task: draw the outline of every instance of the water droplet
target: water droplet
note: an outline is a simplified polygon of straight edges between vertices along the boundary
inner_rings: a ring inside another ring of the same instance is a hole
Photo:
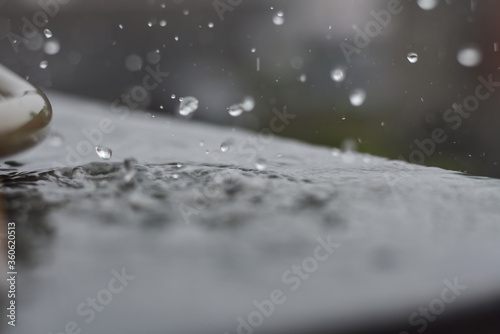
[[[257,52],[256,51],[256,48],[252,48],[251,51],[253,53]]]
[[[187,116],[189,115],[198,109],[199,103],[198,99],[195,98],[195,97],[189,96],[188,97],[184,97],[180,99],[181,102],[179,108],[179,114],[183,116]]]
[[[159,24],[161,27],[165,27],[167,24],[167,20],[160,20]]]
[[[431,10],[435,8],[438,4],[438,0],[417,0],[417,3],[420,8],[424,10]]]
[[[230,143],[229,141],[225,141],[221,143],[220,148],[221,152],[225,153],[229,151],[230,147]]]
[[[345,70],[344,70],[340,68],[336,68],[331,71],[331,77],[333,81],[337,82],[341,82],[345,80]]]
[[[183,12],[184,15],[189,15],[189,10],[188,9],[184,9]]]
[[[53,55],[57,54],[60,50],[60,46],[59,42],[55,39],[54,39],[47,41],[44,45],[44,52],[49,55]]]
[[[415,52],[410,52],[409,54],[408,52],[407,58],[410,63],[416,63],[418,60],[418,54],[414,53]]]
[[[123,29],[124,28],[123,24],[119,24],[118,27],[119,25],[119,29]]]
[[[174,37],[175,41],[179,41],[179,37],[177,36]]]
[[[228,112],[231,116],[236,117],[240,116],[243,112],[244,110],[241,104],[234,104],[228,108]]]
[[[350,97],[349,95],[350,103],[354,106],[361,106],[364,102],[366,98],[366,94],[364,90],[360,89],[355,89],[355,90],[351,92]]]
[[[258,171],[263,171],[267,169],[266,161],[264,159],[260,158],[256,160],[255,166],[256,167]]]
[[[273,17],[273,23],[276,25],[282,25],[284,22],[284,13],[282,11],[278,11]]]
[[[298,79],[300,82],[305,83],[307,81],[307,77],[306,74],[301,74],[298,78]]]
[[[175,93],[174,95],[173,93],[171,96],[171,99],[175,99],[176,97]]]
[[[46,60],[44,60],[40,62],[39,67],[42,69],[46,69],[48,66],[48,61]]]
[[[154,26],[153,25],[153,22],[152,21],[148,21],[147,25],[150,27]]]
[[[51,30],[48,29],[44,29],[44,34],[46,38],[51,38],[53,35],[51,31]]]
[[[200,141],[199,144],[200,147],[204,147],[205,145],[204,141]]]
[[[457,59],[460,64],[467,67],[474,67],[478,65],[482,60],[482,53],[478,47],[474,46],[468,46],[470,47],[465,47],[460,50],[459,51],[457,55]]]
[[[110,148],[99,146],[98,145],[95,149],[96,152],[99,157],[104,160],[108,160],[111,159],[112,155],[112,151]]]
[[[241,106],[245,112],[249,112],[253,110],[255,106],[255,100],[251,97],[249,96],[245,98],[241,104]]]
[[[209,22],[208,25],[209,28],[213,28],[214,27],[214,23],[213,22]]]
[[[125,60],[125,67],[130,71],[140,71],[143,65],[143,61],[141,57],[135,54],[134,54],[127,56]]]

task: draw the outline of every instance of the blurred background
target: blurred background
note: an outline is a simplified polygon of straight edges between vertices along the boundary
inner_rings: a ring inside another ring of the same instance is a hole
[[[490,95],[483,100],[473,99],[481,75],[486,81],[499,81],[500,2],[492,0],[421,0],[417,1],[357,0],[328,1],[324,0],[292,1],[202,0],[0,0],[0,62],[43,90],[57,90],[107,101],[127,104],[126,96],[144,85],[143,80],[151,71],[163,73],[159,85],[128,104],[130,108],[148,109],[152,116],[163,114],[178,115],[179,97],[192,96],[199,100],[199,110],[191,116],[196,120],[258,130],[268,127],[273,108],[287,107],[288,112],[297,116],[280,135],[330,147],[355,146],[362,152],[486,176],[500,177],[500,153],[496,145],[500,137],[499,86],[483,87],[479,92]],[[234,117],[227,112],[230,106],[241,102],[250,97],[255,103],[253,110]],[[479,101],[473,112],[461,114],[451,108],[465,102]],[[429,144],[434,129],[442,129],[446,139]],[[424,148],[418,146],[417,141],[428,143]]]

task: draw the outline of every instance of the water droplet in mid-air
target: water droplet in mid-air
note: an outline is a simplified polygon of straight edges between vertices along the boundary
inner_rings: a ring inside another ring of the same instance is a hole
[[[306,74],[301,74],[298,78],[298,79],[300,82],[305,83],[307,81],[307,77]]]
[[[165,27],[167,24],[167,20],[160,20],[159,24],[161,27]]]
[[[234,104],[228,108],[228,112],[231,116],[236,117],[240,116],[243,112],[244,110],[241,104]]]
[[[60,50],[60,45],[58,41],[54,39],[47,41],[44,45],[44,52],[49,55],[53,55],[57,54]]]
[[[44,29],[44,34],[46,38],[51,38],[53,35],[51,31],[51,30],[48,29]]]
[[[181,102],[179,108],[179,114],[183,116],[187,116],[189,115],[198,109],[199,103],[198,99],[194,97],[190,96],[179,99]]]
[[[255,100],[251,97],[249,96],[245,98],[241,104],[241,106],[245,112],[249,112],[253,110],[255,106]]]
[[[39,67],[42,69],[46,69],[48,66],[48,61],[46,60],[44,60],[40,62]]]
[[[410,52],[409,54],[408,52],[407,58],[410,63],[416,63],[418,60],[418,54],[414,53],[415,52]]]
[[[282,25],[284,22],[284,15],[282,11],[278,11],[273,17],[273,23],[276,25]]]
[[[438,0],[417,0],[417,3],[420,8],[424,10],[431,10],[435,8],[438,4]]]
[[[345,70],[338,68],[337,68],[331,71],[331,78],[336,82],[342,82],[345,78]]]
[[[112,151],[110,148],[99,146],[98,145],[95,149],[96,152],[99,157],[104,160],[108,160],[111,159],[112,155]]]
[[[457,59],[460,64],[467,67],[474,67],[478,65],[482,60],[482,53],[479,48],[478,48],[474,46],[471,46],[463,48],[458,52],[457,57]]]
[[[214,27],[214,23],[213,22],[209,22],[208,25],[209,28],[213,28]]]
[[[366,94],[364,90],[360,89],[355,89],[355,90],[351,92],[350,97],[349,95],[350,103],[354,106],[361,106],[364,102],[366,98]]]

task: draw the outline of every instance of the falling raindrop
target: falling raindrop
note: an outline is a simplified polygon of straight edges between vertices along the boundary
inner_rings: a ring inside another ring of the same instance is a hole
[[[253,110],[255,106],[255,101],[252,97],[248,96],[242,101],[241,106],[245,112],[249,112]]]
[[[160,20],[159,24],[161,27],[165,27],[167,24],[167,20]]]
[[[179,108],[179,114],[183,116],[187,116],[191,114],[198,109],[199,103],[198,99],[195,98],[195,97],[189,96],[188,97],[184,97],[180,99],[181,102]]]
[[[345,70],[344,70],[340,68],[336,68],[331,71],[331,78],[336,82],[341,82],[345,80]]]
[[[50,31],[52,30],[46,29],[44,29],[44,34],[46,38],[51,38],[53,35],[54,34]]]
[[[42,69],[46,69],[48,66],[48,61],[46,60],[44,60],[40,62],[39,67]]]
[[[214,27],[214,23],[213,22],[209,22],[208,25],[209,28],[213,28]]]
[[[256,48],[252,48],[251,51],[253,53],[257,52],[256,51]]]
[[[417,3],[420,8],[424,10],[431,10],[435,8],[438,4],[438,0],[417,0]]]
[[[58,53],[60,49],[60,45],[58,41],[54,39],[47,41],[44,45],[44,52],[49,55],[54,55]]]
[[[282,11],[278,11],[273,17],[273,23],[276,25],[282,25],[284,22],[284,13]]]
[[[175,99],[176,97],[175,93],[174,95],[173,93],[171,96],[171,99]]]
[[[118,27],[119,25],[119,29],[123,29],[124,28],[123,24],[119,24]]]
[[[416,63],[418,60],[418,54],[413,52],[409,52],[411,53],[408,53],[407,58],[410,63]]]
[[[125,60],[125,67],[130,71],[138,71],[142,68],[143,64],[143,61],[141,57],[135,54],[133,54],[128,56],[127,56]]]
[[[179,41],[179,37],[177,36],[174,37],[175,41]]]
[[[111,159],[112,155],[112,151],[110,148],[99,146],[95,147],[95,149],[96,152],[99,157],[104,160],[108,160]]]
[[[467,67],[474,67],[478,65],[482,60],[482,53],[478,47],[474,46],[470,46],[468,47],[463,48],[458,52],[457,57],[457,59],[460,64]]]
[[[366,94],[364,90],[360,89],[356,89],[352,91],[349,97],[350,101],[350,103],[354,106],[361,106],[364,102],[366,98]]]
[[[298,78],[299,81],[303,83],[305,83],[307,79],[307,78],[306,74],[301,74]]]
[[[234,104],[228,108],[228,112],[231,116],[236,117],[240,116],[243,112],[244,110],[241,104]]]

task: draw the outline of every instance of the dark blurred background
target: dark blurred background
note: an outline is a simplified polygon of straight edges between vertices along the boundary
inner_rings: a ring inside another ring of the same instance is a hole
[[[374,18],[370,12],[387,10],[389,1],[361,0],[256,1],[246,0],[185,1],[179,0],[0,0],[0,61],[42,89],[58,90],[112,102],[141,84],[149,66],[170,75],[137,106],[154,114],[177,114],[180,96],[193,96],[199,99],[200,106],[193,119],[259,130],[268,126],[274,107],[281,109],[285,105],[297,117],[280,135],[337,148],[347,141],[356,143],[360,151],[382,156],[463,171],[473,174],[500,177],[500,152],[497,148],[500,124],[499,108],[500,92],[494,92],[457,128],[442,118],[447,110],[475,93],[479,75],[500,82],[500,29],[500,2],[493,0],[437,0],[401,1],[402,12],[391,16],[390,23],[347,60],[340,47],[342,42],[354,46],[355,25],[363,30]],[[448,140],[435,144],[435,153],[425,154],[424,159],[412,159],[411,153],[420,150],[414,141],[429,138],[436,127],[444,130]],[[229,116],[228,106],[242,101],[248,95],[255,100],[255,109],[238,117]],[[350,102],[350,94],[360,88],[367,97],[359,107]],[[345,79],[339,83],[331,78],[334,69],[344,69]],[[412,51],[418,55],[418,62],[412,63],[407,57]],[[35,27],[35,32],[29,31],[27,21]]]

